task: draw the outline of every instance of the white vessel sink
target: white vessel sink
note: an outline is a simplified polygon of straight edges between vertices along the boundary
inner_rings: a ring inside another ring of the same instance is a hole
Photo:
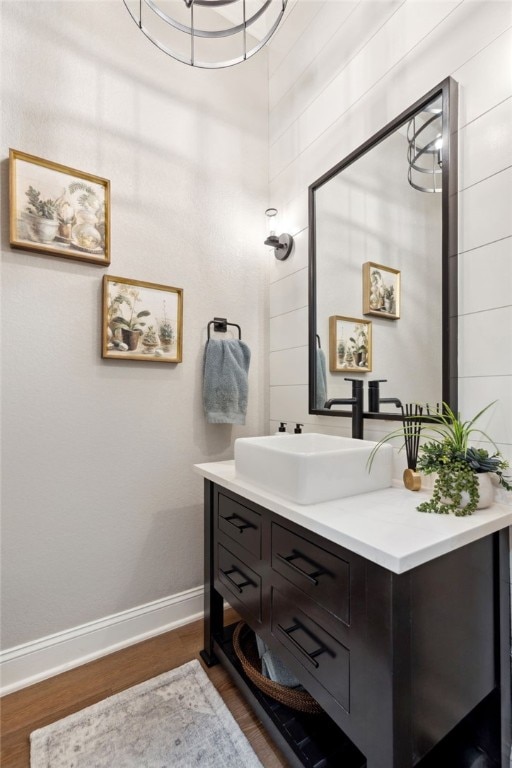
[[[383,445],[376,454],[370,472],[367,466],[369,456],[375,446],[375,442],[314,433],[283,435],[236,439],[234,451],[236,476],[298,504],[311,504],[360,494],[389,487],[392,480],[392,462],[393,450],[390,445]]]

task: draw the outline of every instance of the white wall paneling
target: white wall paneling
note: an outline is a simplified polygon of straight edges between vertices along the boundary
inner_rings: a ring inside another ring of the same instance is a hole
[[[510,287],[512,283],[512,237],[508,237],[465,252],[459,256],[459,311],[461,315],[510,306]]]
[[[510,333],[512,322],[510,293],[512,254],[511,204],[512,88],[512,3],[499,0],[464,0],[460,2],[427,2],[408,0],[398,3],[381,3],[372,22],[362,22],[372,3],[363,2],[347,14],[347,5],[335,2],[321,5],[309,22],[315,33],[311,46],[303,46],[305,25],[298,25],[295,47],[290,44],[293,15],[288,18],[287,51],[270,72],[270,200],[298,230],[308,227],[307,188],[317,178],[449,74],[459,83],[460,294],[460,409],[469,417],[493,399],[499,399],[489,426],[506,456],[512,447],[511,405],[512,379]],[[351,420],[309,416],[307,386],[282,386],[271,381],[271,419],[275,422],[290,417],[320,431],[332,428],[332,421],[349,431]],[[293,325],[274,312],[271,319],[271,347],[286,351],[286,334],[290,333],[288,349],[307,344],[307,326]],[[365,435],[378,439],[389,428],[385,422],[365,424]],[[278,263],[272,271],[272,281],[290,279]],[[272,49],[279,50],[279,31],[272,42]],[[329,20],[329,30],[322,28],[322,19]]]
[[[512,236],[512,220],[510,202],[512,198],[512,166],[463,190],[459,194],[459,252],[463,253],[474,248]]]

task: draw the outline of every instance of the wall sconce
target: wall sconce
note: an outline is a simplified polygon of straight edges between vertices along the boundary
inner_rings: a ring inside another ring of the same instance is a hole
[[[276,208],[267,208],[265,214],[268,218],[267,222],[268,226],[268,235],[264,243],[264,244],[273,248],[274,252],[275,258],[279,260],[286,260],[292,251],[294,241],[292,236],[290,234],[284,233],[278,236],[276,235],[277,223],[277,214],[278,212]]]

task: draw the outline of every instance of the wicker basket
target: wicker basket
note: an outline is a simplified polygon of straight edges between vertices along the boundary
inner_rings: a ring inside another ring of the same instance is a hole
[[[264,693],[283,704],[295,710],[312,714],[318,714],[323,711],[319,704],[307,691],[291,688],[271,680],[261,673],[261,662],[259,658],[254,636],[245,622],[240,621],[235,629],[233,636],[233,647],[247,677]]]

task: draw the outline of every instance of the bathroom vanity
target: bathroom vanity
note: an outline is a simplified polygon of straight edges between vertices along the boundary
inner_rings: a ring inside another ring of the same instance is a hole
[[[223,663],[292,766],[351,768],[463,768],[475,765],[509,767],[510,739],[510,607],[508,526],[512,524],[512,508],[496,505],[464,519],[418,513],[419,494],[394,487],[319,504],[303,505],[290,502],[238,478],[233,461],[196,465],[205,482],[205,643],[201,656],[208,665]],[[223,607],[226,600],[282,660],[320,704],[326,714],[305,716],[267,699],[246,677],[231,645],[233,628],[223,626]]]

